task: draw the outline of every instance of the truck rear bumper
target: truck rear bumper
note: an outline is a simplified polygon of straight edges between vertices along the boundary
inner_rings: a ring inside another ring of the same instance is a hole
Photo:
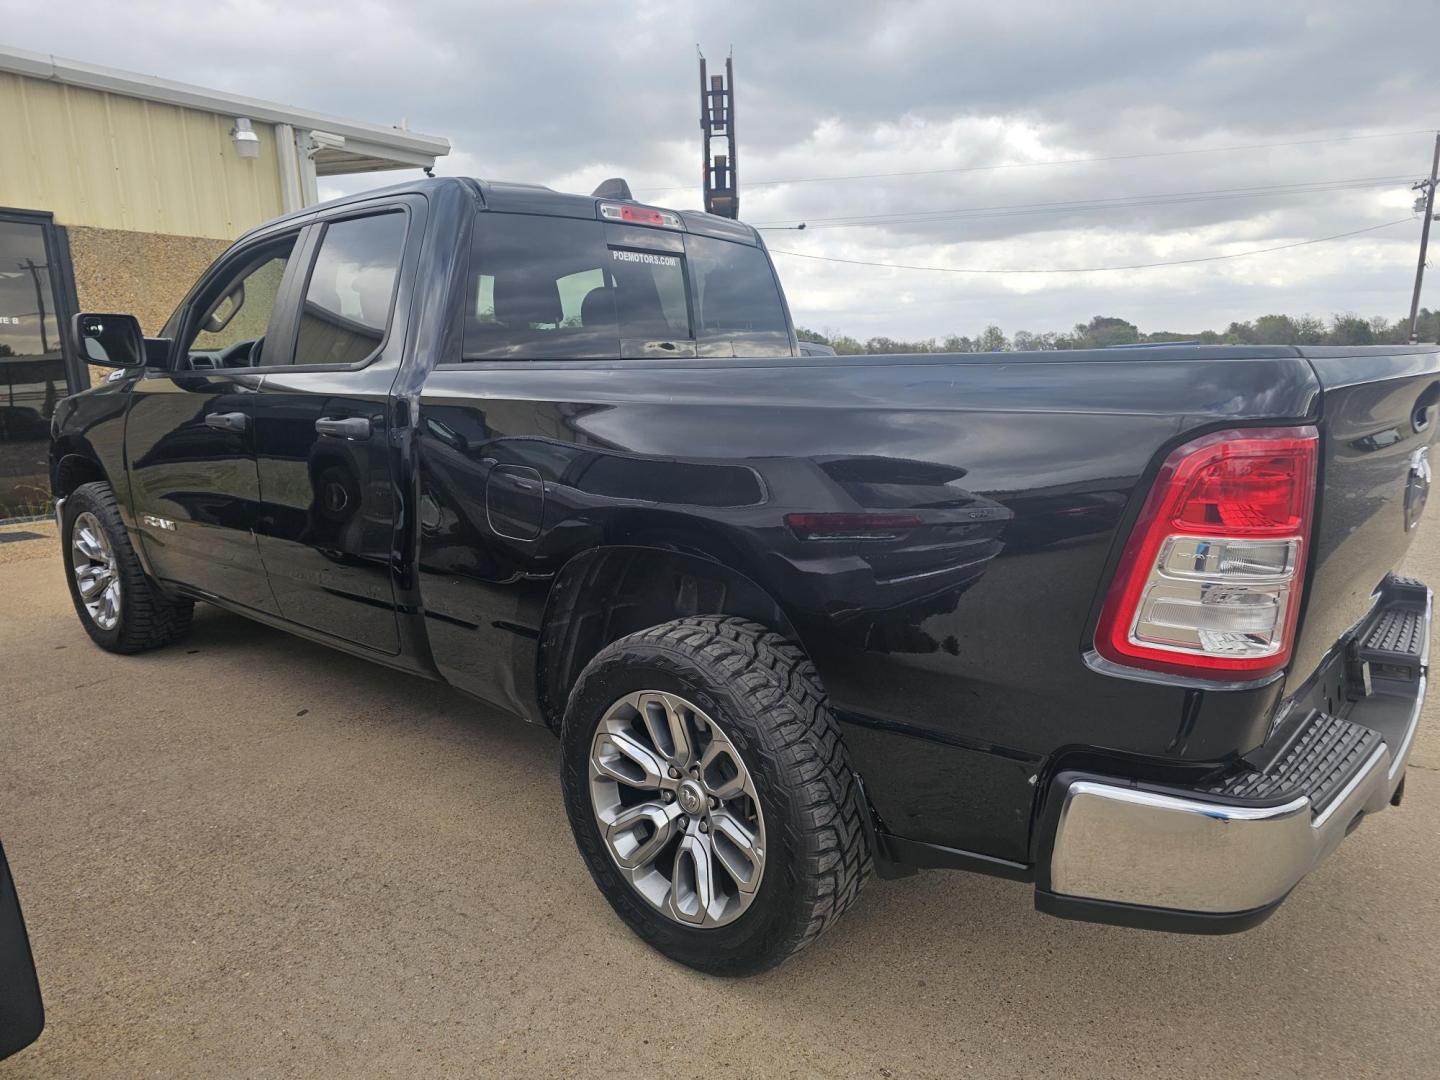
[[[1424,585],[1392,579],[1374,612],[1332,659],[1343,674],[1332,677],[1358,698],[1344,701],[1334,716],[1305,704],[1295,708],[1267,742],[1233,770],[1197,789],[1182,789],[1081,773],[1062,773],[1053,780],[1048,858],[1037,866],[1036,908],[1063,917],[1185,932],[1220,933],[1246,929],[1265,919],[1312,868],[1322,861],[1363,818],[1384,808],[1398,795],[1422,707],[1427,682],[1431,597]]]

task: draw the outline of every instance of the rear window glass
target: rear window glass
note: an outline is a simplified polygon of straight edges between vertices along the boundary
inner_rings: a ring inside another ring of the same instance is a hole
[[[745,244],[687,234],[686,250],[694,280],[694,304],[697,335],[706,355],[764,356],[793,355],[778,285],[762,250]]]
[[[607,246],[602,222],[528,215],[484,213],[477,216],[471,256],[463,350],[464,360],[520,359],[595,359],[666,352],[681,355],[694,350],[684,260],[679,255]]]

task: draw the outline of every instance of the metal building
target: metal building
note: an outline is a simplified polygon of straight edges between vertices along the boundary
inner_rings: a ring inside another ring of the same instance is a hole
[[[87,385],[90,376],[60,330],[75,309],[136,313],[148,333],[157,331],[204,268],[240,233],[264,220],[318,201],[317,177],[430,167],[451,149],[448,140],[393,127],[338,118],[253,98],[0,46],[0,420],[0,519],[44,512],[49,496],[45,465],[49,417],[58,398]]]

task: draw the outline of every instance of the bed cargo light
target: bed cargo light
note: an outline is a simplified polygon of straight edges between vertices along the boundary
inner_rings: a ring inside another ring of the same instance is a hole
[[[682,228],[682,222],[678,214],[673,212],[645,206],[609,203],[601,203],[599,207],[600,216],[606,220],[626,223],[677,229]]]
[[[1178,448],[1164,462],[1124,550],[1099,621],[1095,645],[1101,655],[1114,663],[1164,672],[1225,679],[1263,677],[1285,666],[1292,652],[1314,505],[1318,436],[1315,427],[1233,430],[1209,435]]]

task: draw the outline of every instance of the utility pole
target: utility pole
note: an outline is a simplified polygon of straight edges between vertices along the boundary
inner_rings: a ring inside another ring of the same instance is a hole
[[[707,64],[702,52],[699,56],[701,120],[703,137],[702,174],[705,211],[709,213],[730,218],[738,218],[737,162],[734,99],[733,52],[726,59],[725,76],[707,77]],[[723,137],[726,141],[726,153],[712,154],[711,139]]]
[[[33,259],[28,258],[22,263],[18,264],[21,270],[28,270],[32,278],[39,317],[42,354],[49,352],[46,324],[47,316],[44,297],[39,274],[40,270],[48,270],[48,264],[36,264]]]
[[[1440,132],[1437,132],[1431,172],[1428,181],[1422,181],[1416,184],[1416,188],[1424,188],[1423,206],[1424,212],[1420,248],[1410,314],[1409,342],[1415,344],[1418,340],[1418,327],[1420,296],[1427,256],[1428,242],[1431,224],[1434,214],[1434,204],[1437,181],[1437,173],[1440,173]],[[1417,199],[1417,210],[1421,200]]]

